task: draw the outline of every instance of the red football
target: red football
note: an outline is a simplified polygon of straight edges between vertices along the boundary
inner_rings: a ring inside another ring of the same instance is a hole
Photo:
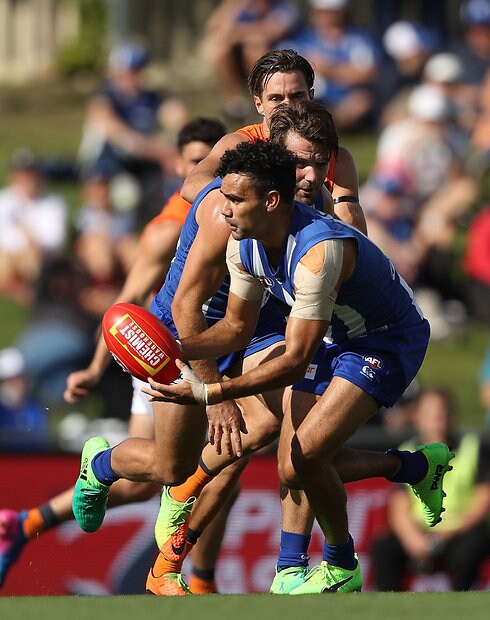
[[[181,353],[177,343],[169,330],[159,319],[146,309],[132,303],[116,303],[105,312],[102,322],[102,331],[107,346],[118,363],[128,372],[139,379],[145,381],[150,377],[161,383],[168,384],[178,378],[180,372],[175,363],[175,359],[181,359]]]

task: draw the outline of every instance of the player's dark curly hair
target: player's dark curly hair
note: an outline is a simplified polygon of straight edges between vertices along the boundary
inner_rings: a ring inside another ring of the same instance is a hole
[[[179,151],[182,151],[182,148],[191,142],[200,141],[212,147],[220,139],[226,134],[226,129],[222,122],[216,119],[212,118],[197,117],[186,124],[180,131],[177,138],[177,146]]]
[[[229,174],[242,174],[248,176],[253,182],[258,196],[262,197],[272,190],[277,190],[285,201],[293,201],[294,197],[296,181],[296,156],[281,145],[262,141],[240,143],[236,148],[227,150],[222,157],[216,175],[223,177]]]
[[[283,49],[266,52],[258,59],[250,72],[248,79],[248,87],[251,95],[261,97],[264,89],[271,76],[279,72],[286,73],[296,71],[302,73],[309,90],[313,88],[314,79],[315,77],[313,68],[307,59],[300,55],[294,49]]]
[[[314,100],[297,100],[286,104],[281,104],[274,109],[269,125],[270,131],[270,141],[284,145],[289,132],[295,132],[305,139],[322,147],[326,152],[338,154],[338,135],[331,114],[322,102]]]

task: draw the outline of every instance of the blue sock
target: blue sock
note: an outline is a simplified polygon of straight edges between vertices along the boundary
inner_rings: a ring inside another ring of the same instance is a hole
[[[357,565],[357,560],[354,555],[354,545],[352,537],[349,534],[349,539],[346,543],[339,545],[330,545],[325,540],[323,547],[323,560],[327,562],[331,565],[337,566],[349,570],[354,570]]]
[[[311,537],[311,535],[304,535],[281,530],[280,550],[277,565],[278,572],[286,568],[300,566],[308,566],[309,557],[307,553]]]
[[[120,478],[114,471],[111,466],[111,459],[112,447],[102,451],[93,458],[91,463],[93,472],[98,481],[108,486]]]
[[[388,479],[391,481],[412,484],[420,482],[425,476],[428,470],[428,462],[426,456],[420,451],[411,452],[409,451],[402,451],[395,449],[389,449],[385,453],[397,455],[401,462],[400,468],[396,474],[392,477]]]

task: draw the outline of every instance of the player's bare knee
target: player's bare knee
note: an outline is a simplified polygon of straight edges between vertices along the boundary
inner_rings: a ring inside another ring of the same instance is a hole
[[[255,428],[253,433],[250,433],[250,436],[244,438],[245,448],[248,453],[253,453],[269,445],[278,438],[280,430],[280,423],[277,421],[273,422],[269,421],[261,425],[257,428]]]
[[[182,484],[195,472],[196,466],[189,465],[187,466],[180,464],[159,463],[155,467],[153,479],[160,485],[175,486]]]
[[[288,488],[293,489],[299,489],[299,478],[296,471],[291,459],[287,458],[288,459],[282,459],[278,461],[278,474],[281,484]]]
[[[310,479],[315,476],[326,459],[324,454],[313,448],[308,449],[308,446],[303,445],[296,436],[292,442],[290,456],[291,462],[291,466],[295,474],[295,481]],[[296,482],[296,486],[287,485],[291,488],[302,488],[302,486]]]

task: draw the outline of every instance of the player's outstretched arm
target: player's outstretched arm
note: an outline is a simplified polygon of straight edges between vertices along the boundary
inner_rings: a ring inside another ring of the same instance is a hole
[[[322,340],[328,326],[328,321],[315,321],[290,318],[286,329],[286,349],[283,354],[262,364],[248,372],[232,379],[226,379],[221,383],[206,384],[182,362],[177,361],[177,365],[183,370],[182,375],[184,381],[170,385],[161,384],[149,378],[150,388],[144,388],[143,392],[147,393],[152,401],[174,402],[184,404],[217,402],[249,396],[293,384],[303,377],[309,363]],[[210,350],[217,354],[224,353],[232,348],[232,342],[237,342],[237,347],[242,348],[243,344],[236,336],[241,337],[236,327],[232,328],[225,318],[199,336],[182,342],[184,358],[187,350],[192,355],[207,355]],[[236,296],[230,295],[229,304],[233,302]],[[249,310],[253,313],[252,306]]]

